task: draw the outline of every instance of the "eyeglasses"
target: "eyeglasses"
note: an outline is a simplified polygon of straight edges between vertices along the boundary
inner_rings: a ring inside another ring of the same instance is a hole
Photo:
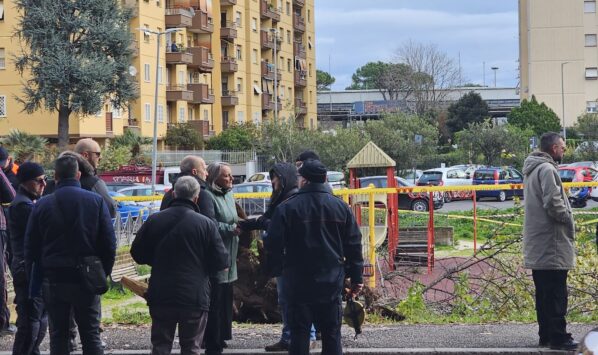
[[[98,158],[101,157],[101,152],[88,151],[88,153],[90,153],[95,154]]]
[[[41,185],[42,184],[46,183],[48,179],[47,176],[45,176],[43,177],[34,179],[32,180],[36,182],[36,183]]]

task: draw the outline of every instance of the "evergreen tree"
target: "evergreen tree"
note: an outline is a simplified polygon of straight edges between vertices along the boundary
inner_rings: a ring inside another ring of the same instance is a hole
[[[524,129],[531,129],[537,137],[542,135],[542,134],[550,131],[555,132],[560,132],[562,127],[561,126],[559,117],[557,116],[555,112],[543,103],[538,103],[534,95],[530,100],[522,100],[520,107],[513,108],[507,116],[509,124]]]
[[[447,126],[453,134],[467,128],[469,124],[480,123],[489,117],[489,111],[487,103],[483,101],[480,95],[472,91],[464,95],[457,101],[449,106],[448,111],[448,115],[446,124]]]

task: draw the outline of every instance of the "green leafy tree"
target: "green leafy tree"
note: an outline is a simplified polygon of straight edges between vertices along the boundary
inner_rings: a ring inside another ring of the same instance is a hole
[[[199,134],[190,124],[186,123],[179,123],[169,127],[165,139],[165,143],[170,146],[174,147],[175,149],[188,150],[203,149],[204,143],[202,138]]]
[[[490,166],[496,166],[510,164],[523,161],[527,152],[529,142],[528,140],[533,133],[529,130],[522,130],[518,127],[510,125],[495,125],[489,119],[483,122],[470,124],[468,128],[455,134],[459,149],[466,151],[472,162],[479,163],[483,163]],[[481,156],[481,160],[477,158]]]
[[[317,70],[316,72],[316,76],[317,90],[320,91],[327,91],[331,89],[331,85],[335,82],[336,79],[330,74],[327,72],[321,70]]]
[[[448,115],[446,124],[452,133],[455,133],[464,129],[470,124],[483,122],[487,118],[489,117],[489,111],[487,103],[485,102],[479,94],[472,91],[464,95],[457,101],[449,106],[448,111]]]
[[[352,77],[352,85],[346,89],[377,89],[382,93],[384,100],[388,100],[395,101],[409,96],[411,92],[411,82],[413,73],[411,69],[408,65],[401,63],[386,63],[378,61],[379,62],[370,62],[356,70]]]
[[[352,76],[352,84],[346,88],[352,90],[365,89],[379,89],[382,87],[381,83],[381,79],[386,68],[389,64],[379,61],[375,62],[368,62],[363,66],[358,68]]]
[[[575,129],[580,137],[583,137],[583,139],[594,140],[598,140],[598,113],[586,113],[578,117],[577,121],[574,126]]]
[[[86,115],[98,113],[107,99],[117,106],[124,107],[126,102],[136,97],[137,93],[135,81],[129,73],[132,51],[130,47],[132,37],[129,25],[131,10],[123,9],[118,0],[57,0],[49,1],[27,0],[15,0],[16,9],[23,15],[19,17],[16,34],[24,45],[23,51],[15,60],[16,69],[25,79],[22,95],[16,99],[24,105],[24,111],[31,113],[43,108],[53,112],[58,112],[58,148],[64,150],[68,144],[69,132],[69,118],[71,114]]]
[[[132,156],[129,146],[120,145],[122,146],[114,145],[110,145],[107,150],[103,153],[102,158],[98,167],[98,171],[111,171],[119,169],[120,166],[129,164],[131,160]]]
[[[44,138],[36,135],[32,135],[15,129],[9,131],[9,134],[1,140],[3,144],[11,154],[15,161],[19,164],[31,160],[36,160],[37,157],[43,157],[47,149],[48,141]]]
[[[525,99],[521,102],[520,107],[513,108],[507,116],[509,124],[524,129],[531,129],[536,136],[540,136],[544,133],[549,131],[558,132],[562,129],[559,118],[554,111],[543,103],[539,103],[533,95],[530,101]]]
[[[130,150],[132,159],[137,160],[141,155],[144,144],[145,145],[153,144],[151,138],[147,137],[143,137],[134,132],[130,130],[126,130],[122,136],[118,136],[112,139],[110,143],[114,146],[123,147],[128,147]]]
[[[216,136],[213,137],[207,141],[207,145],[208,149],[221,150],[231,150],[244,151],[253,149],[257,141],[257,133],[255,125],[250,122],[246,122],[242,124],[233,124]]]

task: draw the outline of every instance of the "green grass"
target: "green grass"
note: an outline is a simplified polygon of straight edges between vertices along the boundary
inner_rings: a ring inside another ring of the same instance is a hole
[[[136,302],[120,307],[114,307],[112,310],[112,318],[103,320],[104,323],[111,324],[115,323],[118,324],[127,324],[138,325],[151,324],[151,318],[149,314],[149,309],[147,305],[143,302]]]

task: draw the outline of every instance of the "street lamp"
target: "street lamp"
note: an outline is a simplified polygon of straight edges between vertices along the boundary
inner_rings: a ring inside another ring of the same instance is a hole
[[[274,99],[275,103],[274,112],[274,122],[277,122],[278,116],[278,99],[277,84],[278,86],[277,73],[278,68],[277,61],[277,50],[278,30],[275,28],[271,28],[270,31],[272,32],[274,41],[274,47],[273,51],[274,59]]]
[[[563,131],[563,139],[566,140],[566,136],[565,115],[565,110],[564,89],[564,65],[568,64],[570,62],[562,62],[561,65],[561,89],[562,107],[562,111]]]
[[[494,71],[494,86],[496,89],[496,79],[497,71],[499,68],[495,66],[490,68]]]
[[[154,96],[154,123],[153,128],[152,161],[152,195],[155,195],[156,188],[157,162],[157,131],[158,115],[157,117],[158,109],[158,94],[159,84],[158,80],[160,68],[159,66],[160,50],[160,39],[162,35],[170,34],[171,33],[180,31],[182,29],[176,28],[171,28],[164,31],[163,32],[155,31],[145,28],[140,28],[138,29],[143,32],[147,35],[152,34],[157,36],[156,66],[156,80]]]

